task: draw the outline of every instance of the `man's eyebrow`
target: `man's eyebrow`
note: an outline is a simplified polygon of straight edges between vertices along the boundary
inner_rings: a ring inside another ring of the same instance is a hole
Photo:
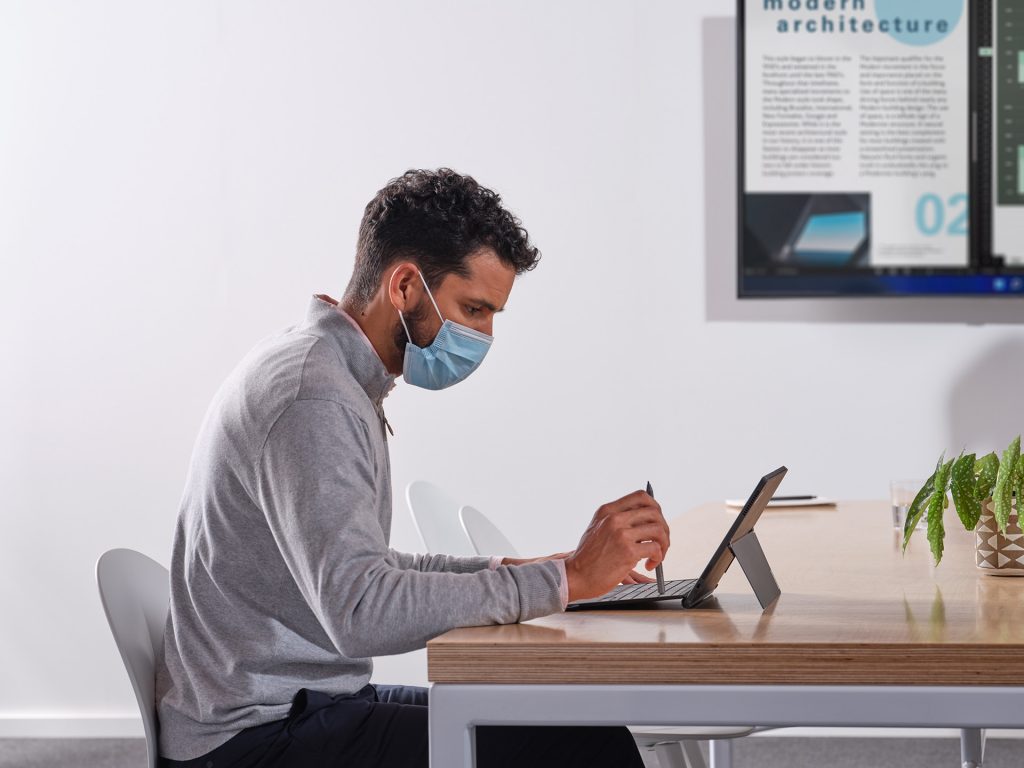
[[[493,313],[499,313],[504,311],[504,307],[500,308],[485,300],[481,299],[468,299],[469,303],[485,307]]]

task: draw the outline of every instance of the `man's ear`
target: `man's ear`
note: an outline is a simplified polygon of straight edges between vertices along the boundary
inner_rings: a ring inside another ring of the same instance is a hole
[[[418,267],[412,262],[401,262],[391,268],[386,289],[390,302],[398,311],[405,312],[411,307],[416,305],[422,284],[420,280]]]

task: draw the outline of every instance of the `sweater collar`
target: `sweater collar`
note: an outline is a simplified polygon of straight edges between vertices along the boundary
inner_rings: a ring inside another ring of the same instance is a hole
[[[319,294],[312,297],[307,313],[306,324],[335,345],[340,360],[374,404],[380,404],[395,385],[396,376],[388,372],[376,351],[357,323],[339,307],[337,301],[324,294]]]

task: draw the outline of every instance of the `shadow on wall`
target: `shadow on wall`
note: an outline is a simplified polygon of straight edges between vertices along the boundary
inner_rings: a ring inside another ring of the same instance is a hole
[[[737,299],[738,217],[736,202],[738,174],[737,116],[737,21],[731,17],[706,17],[702,25],[702,65],[705,209],[705,316],[708,321],[746,321],[864,323],[910,322],[937,323],[1021,323],[1024,319],[1020,299],[999,297],[920,297],[804,299]]]
[[[982,351],[954,378],[949,395],[949,432],[946,449],[958,454],[962,449],[982,455],[991,451],[1002,452],[1014,437],[1024,432],[1024,409],[1021,402],[1024,376],[1024,338],[1018,339],[1006,338]]]

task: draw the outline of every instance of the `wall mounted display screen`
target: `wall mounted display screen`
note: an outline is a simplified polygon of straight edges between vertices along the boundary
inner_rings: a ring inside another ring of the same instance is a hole
[[[1005,265],[1010,270],[1024,268],[1024,0],[987,0],[978,5],[978,57],[975,107],[978,115],[979,134],[982,138],[978,160],[979,187],[983,187],[983,210],[991,212],[981,224],[980,238],[983,251],[991,254],[993,263]],[[1017,289],[1024,283],[1024,275],[1008,277]]]
[[[740,68],[739,291],[740,297],[1024,293],[1024,275],[982,243],[970,224],[986,213],[973,204],[978,179],[972,174],[971,131],[975,105],[985,94],[969,85],[979,74],[978,62],[994,54],[980,50],[974,29],[985,10],[969,9],[966,0],[738,0]],[[1006,223],[996,220],[992,229],[1018,244],[1017,263],[1024,267],[1024,1],[1016,0],[1022,42],[1014,41],[1012,82],[1006,81],[1005,103],[1020,112],[1019,132],[993,159],[995,194],[1006,193]],[[1012,165],[1012,179],[1003,171]]]

